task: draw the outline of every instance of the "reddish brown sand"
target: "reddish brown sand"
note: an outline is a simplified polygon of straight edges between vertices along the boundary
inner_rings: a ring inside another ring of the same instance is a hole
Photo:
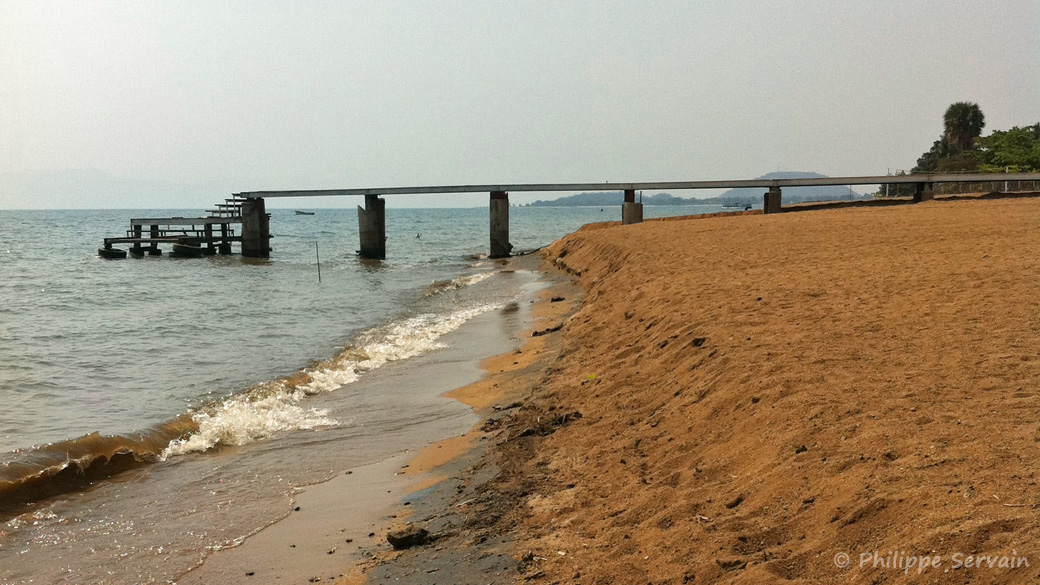
[[[550,367],[544,384],[522,408],[501,448],[504,474],[499,486],[522,485],[520,507],[510,521],[527,535],[517,554],[532,549],[522,570],[535,583],[753,583],[796,582],[1033,583],[1040,575],[1040,493],[1035,480],[1040,460],[1040,199],[996,201],[930,202],[917,205],[652,222],[631,226],[590,226],[552,245],[545,257],[573,274],[586,293],[584,305],[562,328],[562,358]],[[861,553],[940,556],[941,567],[918,571],[860,564]],[[1031,568],[955,568],[955,554],[1027,557]],[[835,567],[837,553],[850,554],[849,567]]]

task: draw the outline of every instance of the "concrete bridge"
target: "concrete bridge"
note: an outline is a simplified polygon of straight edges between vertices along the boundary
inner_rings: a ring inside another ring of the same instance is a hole
[[[405,194],[489,193],[490,229],[490,258],[509,257],[511,249],[509,242],[509,192],[568,192],[623,191],[622,224],[630,224],[642,222],[642,203],[635,200],[635,191],[674,191],[765,187],[763,211],[768,214],[781,212],[782,188],[800,186],[841,186],[909,183],[915,185],[914,203],[932,199],[935,185],[946,183],[979,183],[1040,181],[1040,173],[974,174],[930,174],[780,179],[619,183],[615,182],[594,183],[467,185],[245,192],[235,194],[236,200],[241,200],[242,254],[248,257],[268,257],[270,252],[269,217],[266,213],[264,199],[269,198],[340,196],[365,196],[365,207],[358,206],[361,256],[369,258],[385,259],[385,196]]]

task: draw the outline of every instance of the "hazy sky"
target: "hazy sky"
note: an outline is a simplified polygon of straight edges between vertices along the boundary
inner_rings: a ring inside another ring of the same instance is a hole
[[[0,1],[0,178],[0,207],[126,207],[154,205],[147,192],[184,193],[168,204],[206,205],[234,191],[474,183],[741,179],[779,170],[806,170],[832,175],[883,174],[889,169],[908,169],[942,132],[941,113],[955,100],[979,102],[990,130],[1040,122],[1040,3],[1034,0],[838,1],[490,1],[196,2]],[[28,172],[90,170],[97,186],[75,195],[33,192],[33,185],[77,174]],[[390,199],[390,204],[445,204],[449,198]],[[321,206],[355,205],[357,199],[311,201]],[[451,200],[468,205],[485,203],[486,195]],[[513,194],[511,201],[524,202],[546,196]]]

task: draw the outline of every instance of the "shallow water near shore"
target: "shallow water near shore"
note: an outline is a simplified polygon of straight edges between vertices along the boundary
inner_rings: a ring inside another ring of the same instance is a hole
[[[6,407],[0,414],[0,453],[99,433],[118,436],[170,421],[174,416],[263,382],[291,374],[314,361],[328,360],[364,331],[392,323],[422,327],[425,323],[403,323],[411,317],[451,313],[453,299],[432,293],[476,283],[493,265],[481,257],[487,250],[487,209],[392,209],[387,213],[388,260],[376,264],[360,262],[355,254],[358,238],[355,211],[346,209],[316,210],[314,216],[294,216],[291,210],[272,210],[273,254],[269,262],[235,256],[185,260],[163,257],[107,262],[94,254],[103,237],[122,234],[130,217],[201,214],[193,210],[0,211],[0,398]],[[538,248],[588,222],[617,220],[618,208],[515,208],[511,209],[511,239],[517,250]],[[647,216],[718,212],[716,206],[647,207]],[[318,282],[315,243],[321,257],[322,283]]]
[[[165,582],[212,550],[227,546],[280,517],[295,486],[325,479],[335,470],[377,459],[404,445],[435,439],[467,422],[468,410],[450,401],[431,398],[449,388],[431,383],[402,395],[394,372],[423,365],[425,357],[468,345],[456,332],[468,323],[507,322],[503,309],[523,297],[534,276],[508,271],[481,256],[487,245],[487,209],[395,210],[388,212],[388,261],[368,264],[356,259],[357,225],[353,210],[316,210],[316,216],[294,216],[290,210],[272,210],[273,258],[267,262],[233,256],[181,261],[165,257],[118,261],[99,260],[93,253],[104,236],[120,234],[130,217],[197,214],[189,210],[0,212],[0,399],[0,492],[7,494],[0,531],[0,582],[46,581]],[[539,247],[589,222],[615,218],[597,208],[513,208],[512,241],[518,249]],[[649,208],[647,215],[713,212],[717,207]],[[317,281],[315,241],[321,254],[322,282]],[[490,341],[470,350],[497,351]]]
[[[77,582],[131,583],[172,582],[218,550],[239,545],[247,537],[284,517],[292,508],[292,497],[300,490],[363,465],[464,432],[477,421],[470,409],[440,394],[480,378],[479,357],[509,349],[525,320],[519,304],[529,304],[530,294],[541,286],[533,272],[506,272],[489,279],[504,298],[500,306],[478,316],[440,339],[440,349],[374,370],[339,391],[313,397],[311,406],[338,424],[285,432],[266,440],[171,458],[165,463],[132,470],[83,492],[61,497],[12,523],[8,541],[14,547],[0,553],[0,582],[58,582],[67,577]],[[207,572],[222,570],[218,560],[217,567],[207,566]],[[184,582],[198,582],[190,573]],[[333,561],[348,562],[342,554]],[[360,541],[364,534],[351,534]]]

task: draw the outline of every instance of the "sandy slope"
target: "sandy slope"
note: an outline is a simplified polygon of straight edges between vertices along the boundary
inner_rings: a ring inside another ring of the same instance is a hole
[[[545,257],[576,276],[586,295],[584,306],[562,328],[563,356],[550,369],[546,383],[520,411],[503,450],[504,468],[523,472],[523,508],[515,519],[528,533],[526,573],[538,582],[612,583],[805,582],[1032,582],[1040,573],[1039,491],[1034,476],[1040,467],[1040,199],[1011,201],[932,202],[909,206],[648,222],[632,226],[590,226],[554,244]],[[860,553],[940,555],[942,566],[907,576],[899,569],[860,565]],[[1032,568],[954,569],[953,553],[1026,556]],[[833,560],[839,551],[851,554],[850,567],[839,570]]]

